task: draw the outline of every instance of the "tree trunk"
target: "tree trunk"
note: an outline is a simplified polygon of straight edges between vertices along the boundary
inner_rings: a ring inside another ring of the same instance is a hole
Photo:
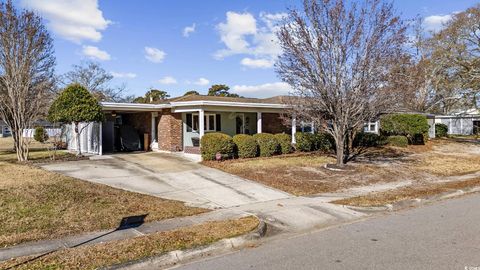
[[[28,148],[24,141],[24,139],[21,131],[16,130],[12,132],[14,143],[14,147],[16,151],[17,156],[17,160],[21,162],[24,162],[28,160]]]
[[[77,122],[74,123],[75,127],[76,142],[77,146],[77,156],[80,156],[82,154],[81,151],[80,134],[78,126],[80,124]]]
[[[337,134],[335,139],[336,143],[336,165],[342,167],[345,165],[345,140],[344,136],[340,135]]]

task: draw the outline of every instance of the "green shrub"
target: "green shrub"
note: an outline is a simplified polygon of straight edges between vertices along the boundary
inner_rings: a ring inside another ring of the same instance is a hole
[[[233,137],[233,142],[235,143],[237,156],[240,158],[252,158],[257,156],[258,152],[258,145],[254,137],[249,135],[243,134],[238,134]]]
[[[389,136],[387,139],[388,146],[389,145],[399,147],[407,147],[408,145],[408,140],[406,136],[394,135],[396,136]]]
[[[414,114],[389,114],[391,115],[386,115],[381,118],[381,130],[382,134],[389,136],[396,135],[406,136],[410,144],[411,143],[423,143],[427,137],[424,135],[428,134],[429,128],[426,116],[422,115]]]
[[[447,137],[448,133],[448,126],[444,124],[440,123],[436,123],[438,124],[435,124],[435,136],[438,137]]]
[[[375,147],[383,144],[381,136],[377,134],[373,133],[370,133],[362,132],[357,134],[354,140],[353,145],[355,147]]]
[[[292,139],[291,135],[287,134],[276,134],[274,135],[280,145],[281,154],[288,154],[293,152],[292,142],[291,144]]]
[[[259,155],[262,157],[268,157],[276,154],[280,152],[280,145],[278,141],[274,135],[269,133],[259,133],[253,135],[259,147]]]
[[[201,142],[201,155],[204,160],[216,160],[216,154],[219,153],[222,155],[222,159],[234,158],[234,151],[235,145],[232,138],[228,135],[221,133],[207,133],[202,137]]]
[[[44,127],[36,127],[34,131],[34,139],[38,142],[43,143],[49,139],[49,137]]]
[[[332,136],[330,134],[326,133],[318,133],[313,135],[313,147],[312,145],[313,150],[326,151],[333,149],[334,145],[334,140]]]
[[[311,133],[299,132],[298,131],[295,135],[295,147],[297,151],[306,152],[313,151],[314,149],[315,139],[315,135]]]

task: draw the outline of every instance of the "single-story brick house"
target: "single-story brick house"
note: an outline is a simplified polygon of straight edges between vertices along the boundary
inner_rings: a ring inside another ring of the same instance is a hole
[[[263,99],[251,98],[242,98],[194,95],[190,95],[166,100],[158,104],[120,103],[101,102],[102,107],[105,114],[105,121],[100,124],[90,124],[81,135],[82,144],[82,151],[98,154],[119,151],[119,131],[124,125],[133,128],[140,136],[142,149],[199,154],[199,141],[204,134],[211,132],[222,132],[232,136],[238,134],[273,133],[286,133],[294,135],[297,129],[296,120],[291,118],[293,126],[284,124],[281,115],[287,107],[281,99],[286,98],[281,96]],[[69,136],[69,149],[74,150],[76,146],[74,136]],[[98,138],[95,134],[101,134]]]
[[[8,127],[4,121],[2,120],[0,120],[0,137],[6,137],[11,135],[11,133]]]

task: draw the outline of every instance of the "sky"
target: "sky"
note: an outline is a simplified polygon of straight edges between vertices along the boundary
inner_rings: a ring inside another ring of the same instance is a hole
[[[15,0],[15,4],[20,7],[34,10],[43,17],[48,28],[52,34],[57,62],[56,72],[62,74],[71,70],[72,65],[88,60],[99,62],[101,66],[114,76],[113,85],[125,84],[130,95],[140,96],[152,88],[167,91],[172,97],[182,95],[189,90],[195,90],[205,95],[212,84],[225,84],[231,87],[231,91],[247,97],[267,97],[289,93],[289,87],[278,78],[272,66],[281,50],[275,40],[276,23],[285,15],[289,8],[295,8],[301,4],[300,0],[238,0],[234,1],[220,0],[65,0]],[[443,23],[450,19],[451,15],[474,5],[479,2],[471,0],[397,0],[394,5],[402,18],[411,19],[418,15],[425,18],[425,28],[434,31],[440,29]]]

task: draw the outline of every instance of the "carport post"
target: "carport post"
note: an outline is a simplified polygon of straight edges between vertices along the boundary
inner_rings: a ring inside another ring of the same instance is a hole
[[[204,122],[205,119],[204,112],[205,114],[204,109],[200,109],[199,112],[199,138],[201,139],[203,137],[205,129],[204,128],[205,123]]]
[[[294,114],[292,117],[292,128],[291,132],[292,138],[292,144],[295,144],[296,142],[295,138],[296,130],[296,117]]]
[[[257,112],[257,133],[262,133],[262,112]]]

